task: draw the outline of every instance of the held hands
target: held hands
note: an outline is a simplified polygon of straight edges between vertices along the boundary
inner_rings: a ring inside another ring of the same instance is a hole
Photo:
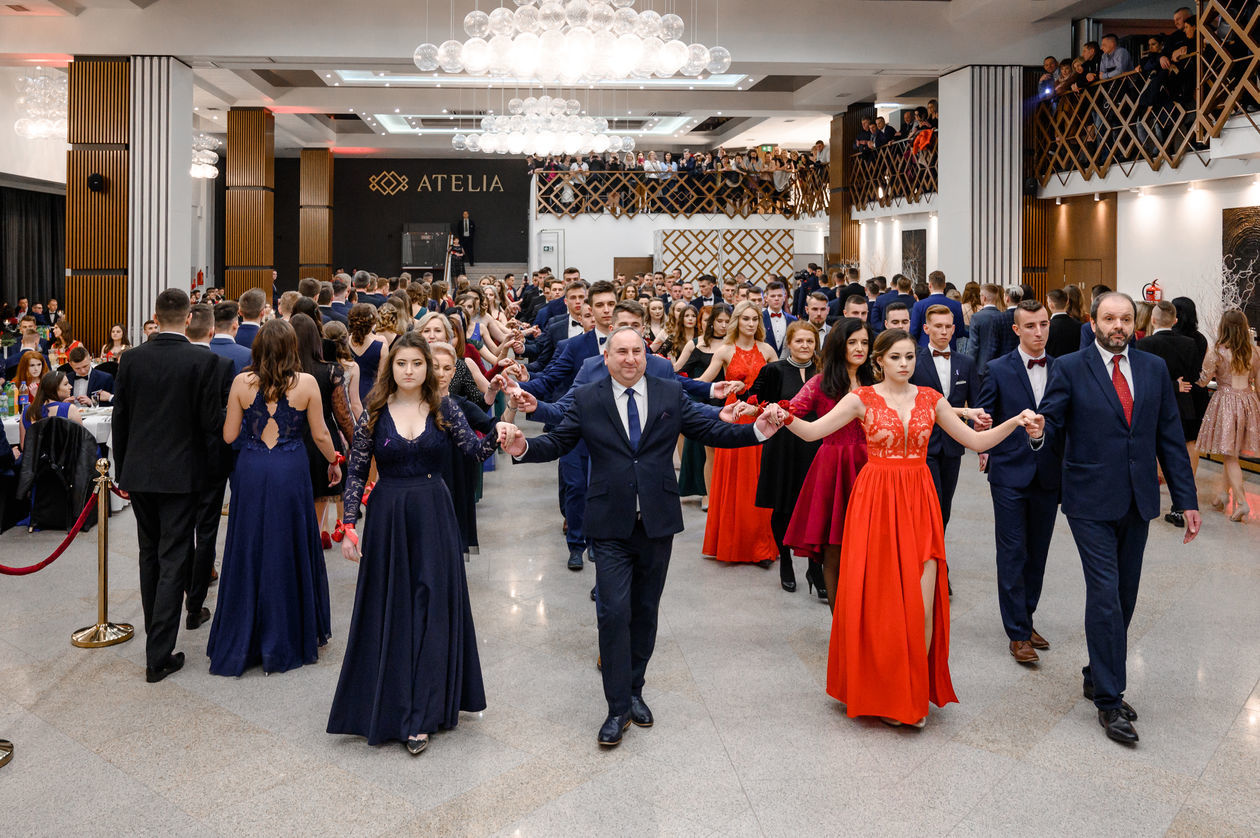
[[[506,452],[515,458],[524,454],[527,448],[525,436],[521,430],[514,425],[507,423],[498,423],[498,430],[499,445]]]
[[[992,416],[982,409],[975,409],[972,415],[973,424],[975,429],[979,431],[983,431],[992,427]]]
[[[741,393],[744,388],[744,382],[731,380],[714,382],[712,389],[712,394],[713,398],[727,398],[729,395]]]
[[[751,404],[741,401],[736,401],[723,407],[719,414],[720,420],[726,423],[731,424],[735,423],[738,419],[758,414],[758,408]]]
[[[532,413],[537,410],[538,404],[536,397],[528,392],[524,390],[517,385],[515,388],[509,388],[507,391],[510,398],[510,403],[513,408],[519,411],[527,414]]]
[[[1045,420],[1043,416],[1029,409],[1025,409],[1017,418],[1021,427],[1023,427],[1031,439],[1039,439],[1043,436]]]
[[[779,405],[771,403],[765,406],[755,424],[758,430],[768,438],[773,436],[787,421],[787,414]]]

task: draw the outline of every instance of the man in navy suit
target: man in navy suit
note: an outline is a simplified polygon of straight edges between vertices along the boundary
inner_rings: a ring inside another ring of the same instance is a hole
[[[1025,293],[1021,285],[1011,285],[1004,289],[1006,308],[1002,315],[1002,320],[998,329],[998,345],[994,357],[1008,354],[1016,349],[1019,342],[1014,317],[1016,308],[1023,299]]]
[[[251,364],[251,350],[235,342],[239,327],[238,320],[239,306],[236,302],[228,301],[214,305],[213,316],[214,335],[209,343],[209,347],[215,354],[228,359],[232,365],[231,374],[233,378]]]
[[[968,337],[968,332],[964,322],[963,311],[959,302],[945,295],[946,275],[940,270],[929,273],[928,283],[931,293],[923,299],[916,302],[911,309],[911,336],[917,336],[920,346],[928,346],[928,335],[924,328],[926,311],[933,305],[942,305],[949,309],[953,315],[954,335],[950,340],[949,349],[956,349],[956,337]]]
[[[876,297],[875,305],[870,312],[870,320],[873,330],[877,333],[885,329],[885,316],[887,306],[893,302],[898,295],[897,280],[900,276],[899,274],[894,276],[892,283]]]
[[[704,307],[724,302],[721,290],[716,287],[716,277],[706,274],[698,277],[699,294],[690,301],[690,305],[700,312]],[[670,305],[667,301],[667,310]]]
[[[100,402],[105,405],[111,402],[114,389],[114,376],[92,367],[91,358],[86,348],[81,345],[71,350],[68,355],[67,376],[72,388],[72,400],[82,406],[92,406],[92,394],[96,393]]]
[[[787,298],[786,286],[780,281],[776,280],[769,283],[764,294],[765,307],[762,311],[762,316],[766,339],[777,355],[781,354],[788,325],[796,320],[795,316],[786,312],[784,308]]]
[[[544,329],[551,320],[565,311],[566,305],[564,298],[565,290],[572,281],[581,281],[580,273],[573,269],[575,273],[571,274],[566,270],[564,278],[551,278],[546,285],[546,291],[550,295],[548,301],[538,310],[532,324]]]
[[[943,395],[951,406],[961,408],[975,405],[979,391],[973,363],[969,357],[950,349],[950,342],[955,330],[953,313],[948,308],[939,305],[929,307],[925,315],[925,322],[921,327],[930,339],[928,345],[917,357],[910,383],[931,388]],[[964,448],[938,426],[932,430],[926,457],[941,508],[943,527],[948,526]],[[985,416],[977,411],[975,418],[980,427],[987,427]]]
[[[629,725],[652,726],[654,719],[642,696],[646,669],[654,648],[659,602],[667,572],[674,534],[683,530],[681,507],[672,459],[680,433],[712,447],[738,447],[758,444],[776,431],[777,405],[751,425],[732,425],[704,417],[677,382],[645,376],[647,351],[639,332],[623,327],[610,336],[606,359],[610,377],[578,389],[572,405],[555,431],[527,441],[517,429],[503,446],[519,462],[547,462],[584,441],[591,453],[592,477],[589,500],[588,529],[597,561],[599,645],[608,715],[597,735],[602,746],[617,746]]]
[[[982,456],[982,466],[987,463],[994,517],[999,606],[1012,657],[1023,665],[1039,661],[1037,650],[1050,649],[1050,644],[1034,629],[1033,618],[1042,588],[1045,566],[1058,508],[1061,464],[1059,452],[1053,442],[1030,452],[1023,429],[1017,429],[1007,439]],[[1037,300],[1026,300],[1017,305],[1013,320],[1019,343],[1017,349],[991,361],[977,403],[998,423],[1027,409],[1038,411],[1055,361],[1045,351],[1050,329],[1048,312]]]
[[[978,375],[984,379],[988,362],[999,354],[1000,340],[999,332],[1003,319],[1003,313],[995,306],[1001,290],[995,284],[983,284],[980,290],[981,308],[972,314],[970,326],[970,350]]]
[[[264,292],[256,288],[248,290],[241,295],[238,301],[241,322],[236,333],[235,339],[238,344],[248,349],[252,346],[253,341],[261,327],[261,320],[266,300]]]
[[[350,306],[347,299],[351,279],[343,273],[338,273],[333,278],[331,283],[332,289],[332,297],[329,305],[334,312],[348,318]]]
[[[1108,738],[1124,743],[1137,743],[1138,735],[1132,724],[1138,714],[1122,699],[1126,683],[1127,630],[1135,606],[1149,521],[1160,514],[1160,497],[1156,464],[1158,460],[1175,506],[1183,510],[1186,544],[1198,534],[1201,523],[1194,480],[1182,432],[1175,392],[1162,358],[1129,348],[1137,310],[1130,296],[1113,292],[1094,297],[1091,308],[1096,344],[1057,360],[1040,407],[1046,433],[1063,437],[1062,504],[1082,561],[1086,584],[1086,637],[1090,663],[1083,669],[1085,697],[1093,700]],[[1044,434],[1037,428],[1031,432],[1034,448],[1044,445]]]

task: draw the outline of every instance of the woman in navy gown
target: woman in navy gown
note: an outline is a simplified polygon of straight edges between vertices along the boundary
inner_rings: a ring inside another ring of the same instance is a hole
[[[328,580],[313,502],[312,480],[304,440],[307,425],[317,447],[328,463],[326,477],[330,484],[341,480],[340,458],[331,441],[317,382],[302,370],[294,330],[288,322],[278,319],[265,323],[252,344],[252,365],[233,379],[222,437],[229,444],[242,440],[231,482],[230,511],[216,606],[207,649],[212,674],[235,676],[260,663],[265,673],[281,672],[316,662],[319,649],[331,634]]]
[[[413,755],[424,751],[430,734],[457,726],[459,711],[481,711],[486,705],[457,524],[450,493],[440,474],[450,446],[485,459],[495,451],[499,433],[479,441],[458,407],[449,399],[442,399],[433,357],[424,338],[411,331],[396,340],[366,404],[365,418],[356,430],[351,449],[344,500],[346,536],[342,543],[343,556],[352,561],[360,560],[355,524],[370,463],[374,457],[379,471],[362,536],[363,549],[349,639],[326,731],[364,736],[373,745],[392,740],[404,741]]]

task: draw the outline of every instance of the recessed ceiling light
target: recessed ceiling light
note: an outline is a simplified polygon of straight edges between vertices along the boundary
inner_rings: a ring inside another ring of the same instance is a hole
[[[722,114],[722,112],[717,112],[717,114],[715,115],[721,116]]]
[[[400,109],[399,108],[395,108],[394,111],[395,113],[399,113],[400,111]]]
[[[334,85],[335,86],[339,86],[339,82],[335,82]]]

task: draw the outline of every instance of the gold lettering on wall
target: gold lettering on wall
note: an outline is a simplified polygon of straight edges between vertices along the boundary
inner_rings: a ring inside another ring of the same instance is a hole
[[[436,173],[420,175],[415,192],[505,192],[500,179],[497,175],[462,173]],[[388,196],[393,196],[407,191],[409,184],[408,176],[390,170],[386,170],[369,177],[369,190]]]

